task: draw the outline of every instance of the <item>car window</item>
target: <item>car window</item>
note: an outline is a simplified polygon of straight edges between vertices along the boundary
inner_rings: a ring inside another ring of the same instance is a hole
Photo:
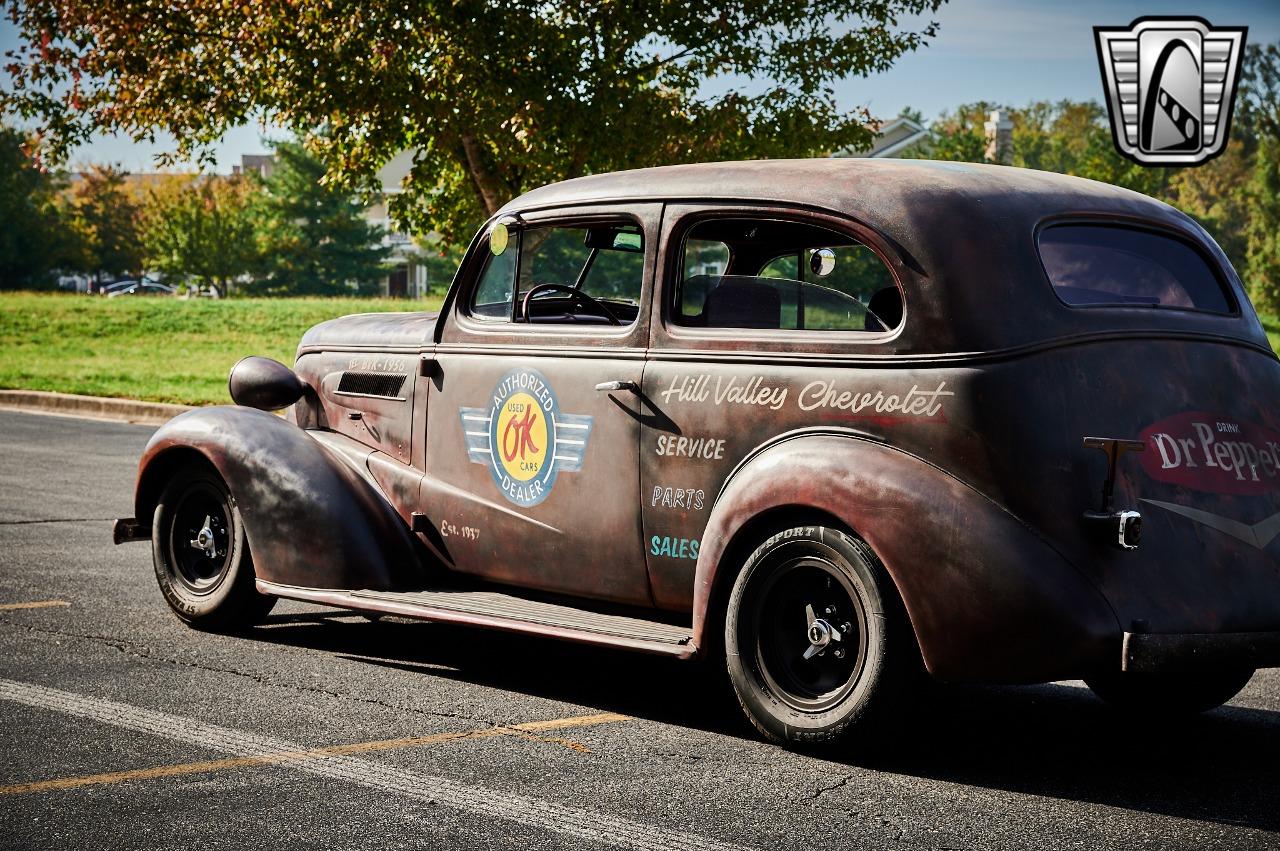
[[[490,254],[473,295],[471,312],[476,318],[527,321],[537,324],[612,324],[610,316],[622,324],[634,323],[639,311],[644,269],[644,239],[639,225],[619,223],[569,227],[561,226],[525,228],[512,236],[510,245],[499,255]],[[528,317],[521,315],[525,297],[533,290]]]
[[[903,312],[901,294],[891,273],[875,252],[848,235],[806,223],[780,220],[716,219],[698,223],[689,230],[683,244],[682,272],[674,311],[677,324],[703,327],[870,332],[891,331],[900,324]]]
[[[1050,282],[1061,300],[1071,306],[1116,306],[1183,309],[1222,314],[1232,313],[1233,308],[1220,277],[1201,253],[1183,240],[1151,231],[1119,226],[1071,224],[1050,226],[1041,231],[1038,241],[1041,258]]]
[[[473,316],[483,319],[510,320],[512,316],[512,296],[514,287],[516,252],[509,249],[497,256],[491,252],[487,253],[487,260],[479,282],[474,292],[470,311]]]

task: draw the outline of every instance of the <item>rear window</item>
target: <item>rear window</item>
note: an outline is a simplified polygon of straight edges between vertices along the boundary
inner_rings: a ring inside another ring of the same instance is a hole
[[[1058,225],[1044,229],[1039,235],[1039,250],[1046,273],[1059,299],[1072,306],[1114,306],[1166,308],[1224,314],[1232,313],[1234,309],[1220,278],[1201,253],[1183,240],[1147,230],[1107,225]]]

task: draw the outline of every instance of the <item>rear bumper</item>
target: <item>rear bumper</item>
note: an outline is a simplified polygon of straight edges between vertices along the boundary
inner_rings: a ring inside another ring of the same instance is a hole
[[[151,529],[149,525],[145,525],[134,518],[121,518],[114,521],[112,529],[113,543],[118,544],[135,541],[149,540],[151,536]]]
[[[1271,632],[1184,634],[1150,634],[1125,632],[1122,653],[1122,670],[1129,672],[1169,672],[1228,667],[1249,667],[1253,668],[1280,667],[1280,632]]]

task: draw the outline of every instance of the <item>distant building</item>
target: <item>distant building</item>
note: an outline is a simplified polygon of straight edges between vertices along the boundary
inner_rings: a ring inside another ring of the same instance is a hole
[[[900,116],[889,121],[881,123],[872,128],[876,135],[870,149],[856,151],[847,149],[834,153],[834,157],[888,158],[907,157],[921,153],[919,148],[930,139],[930,131],[914,119],[904,116]]]
[[[274,170],[275,156],[271,154],[243,154],[241,158],[241,165],[232,167],[232,173],[235,175],[253,173],[264,179],[270,177]]]

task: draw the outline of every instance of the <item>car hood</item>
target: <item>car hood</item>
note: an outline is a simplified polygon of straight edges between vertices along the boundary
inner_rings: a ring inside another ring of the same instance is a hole
[[[401,313],[370,313],[349,315],[319,323],[308,330],[300,341],[298,353],[334,347],[356,346],[389,349],[420,346],[431,341],[438,312],[405,312]]]

